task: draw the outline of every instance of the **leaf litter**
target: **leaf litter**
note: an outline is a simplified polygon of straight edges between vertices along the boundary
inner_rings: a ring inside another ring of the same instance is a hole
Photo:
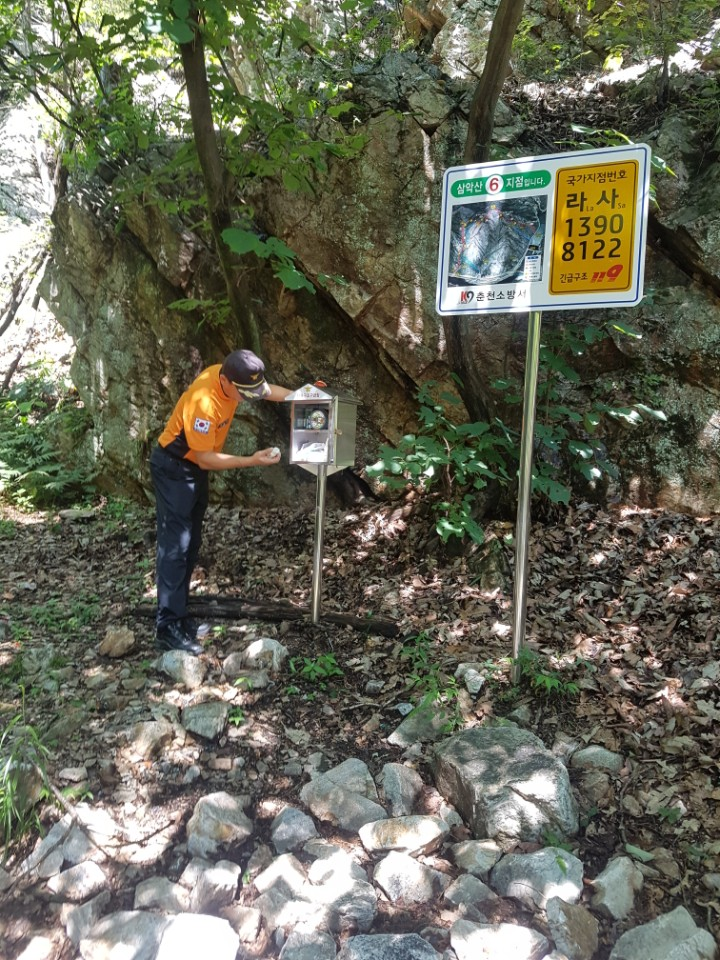
[[[170,809],[177,821],[188,817],[201,792],[224,788],[231,757],[244,756],[244,784],[259,810],[271,802],[297,802],[298,784],[287,765],[318,749],[333,763],[358,755],[373,768],[400,755],[386,740],[402,719],[397,707],[411,699],[409,648],[422,636],[442,694],[462,662],[480,664],[487,681],[473,697],[460,684],[455,706],[464,725],[516,716],[550,747],[599,745],[623,756],[623,769],[588,797],[578,771],[570,769],[581,796],[581,831],[575,846],[591,879],[616,855],[632,855],[647,875],[632,923],[639,924],[682,903],[717,937],[720,932],[718,893],[706,879],[720,872],[720,750],[717,730],[720,716],[720,517],[694,517],[629,507],[607,511],[585,503],[531,529],[526,641],[544,672],[577,685],[576,695],[545,692],[540,685],[513,688],[510,677],[513,556],[507,522],[488,525],[486,544],[465,556],[454,556],[432,537],[422,511],[398,502],[374,504],[348,512],[331,502],[326,515],[320,623],[294,620],[272,623],[214,620],[207,690],[236,705],[238,726],[214,744],[196,743],[193,756],[203,771],[201,783],[185,788],[167,764],[104,763],[127,733],[123,710],[135,704],[138,717],[161,714],[163,699],[182,699],[153,668],[153,619],[137,614],[142,603],[153,603],[153,511],[138,507],[69,515],[21,513],[5,505],[0,512],[4,562],[0,579],[0,727],[21,710],[21,685],[30,722],[40,730],[68,729],[54,746],[49,766],[51,779],[67,768],[87,767],[86,794],[118,820]],[[207,517],[203,548],[193,584],[193,597],[209,604],[218,596],[311,605],[314,518],[311,513],[280,507],[257,510],[213,506]],[[223,659],[257,636],[277,636],[297,663],[331,653],[343,675],[308,686],[286,667],[267,690],[233,687],[222,674]],[[137,648],[120,661],[96,652],[108,626],[125,625],[136,634]],[[322,620],[329,612],[396,621],[397,640]],[[74,710],[84,719],[79,727],[67,726]]]

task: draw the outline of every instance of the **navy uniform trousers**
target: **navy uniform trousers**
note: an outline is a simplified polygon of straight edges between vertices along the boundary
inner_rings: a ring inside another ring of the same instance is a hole
[[[202,524],[209,500],[209,473],[190,461],[177,459],[157,445],[149,458],[156,499],[157,531],[156,579],[157,587],[157,628],[161,629],[173,621],[181,620],[186,616],[191,577],[199,554],[202,535]]]

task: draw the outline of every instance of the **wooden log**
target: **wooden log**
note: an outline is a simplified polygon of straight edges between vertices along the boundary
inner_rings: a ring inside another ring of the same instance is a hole
[[[192,598],[188,605],[188,615],[195,618],[218,619],[256,619],[272,622],[311,620],[310,608],[297,606],[285,600],[265,601],[257,601],[240,598],[219,596],[205,599]],[[397,637],[400,632],[398,625],[393,621],[369,617],[360,618],[338,613],[326,613],[320,616],[320,623],[342,626],[348,626],[357,631],[389,637]],[[136,608],[135,613],[140,616],[156,617],[156,606],[143,604]]]

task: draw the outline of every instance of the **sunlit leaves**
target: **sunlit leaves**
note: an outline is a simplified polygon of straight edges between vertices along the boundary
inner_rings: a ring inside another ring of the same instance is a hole
[[[294,290],[306,290],[314,293],[314,287],[304,274],[297,268],[294,262],[296,255],[289,247],[276,237],[269,237],[266,241],[251,231],[240,228],[230,228],[223,231],[222,237],[233,252],[242,255],[253,253],[259,258],[270,260],[274,273],[286,288]]]

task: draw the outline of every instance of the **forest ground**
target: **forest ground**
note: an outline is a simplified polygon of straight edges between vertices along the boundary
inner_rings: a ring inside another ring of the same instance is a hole
[[[719,773],[720,663],[717,652],[720,593],[720,517],[696,518],[620,505],[608,512],[586,503],[533,524],[530,554],[527,641],[534,658],[519,686],[511,684],[511,523],[489,525],[487,544],[466,558],[430,548],[428,518],[412,499],[389,503],[371,503],[351,511],[328,503],[320,622],[213,618],[214,632],[206,650],[211,690],[222,689],[221,661],[256,636],[276,637],[288,647],[296,672],[288,664],[267,690],[230,692],[239,730],[195,751],[204,774],[199,786],[181,787],[161,764],[126,765],[102,762],[127,733],[112,724],[135,701],[138,719],[144,719],[174,692],[154,668],[152,607],[154,523],[152,508],[108,501],[85,513],[24,512],[6,505],[1,508],[0,726],[22,712],[38,732],[51,731],[78,711],[83,720],[52,744],[47,766],[50,779],[71,804],[81,800],[105,808],[119,823],[171,809],[181,834],[199,794],[226,786],[224,758],[242,754],[255,812],[299,799],[284,771],[288,756],[282,731],[301,731],[302,754],[320,749],[332,764],[359,755],[374,770],[403,754],[386,740],[402,719],[397,704],[414,700],[423,689],[447,698],[461,725],[493,722],[521,708],[522,722],[550,748],[564,742],[599,744],[625,757],[624,768],[603,794],[580,799],[581,832],[570,842],[592,880],[614,855],[632,853],[647,873],[631,927],[684,903],[698,923],[720,936],[720,902],[707,877],[720,871]],[[245,510],[211,506],[193,592],[199,600],[219,596],[310,606],[314,513],[284,508]],[[50,922],[47,904],[29,899],[19,914],[7,913],[3,933],[10,946],[31,924],[40,930]],[[124,659],[103,658],[97,650],[109,626],[128,626],[138,644]],[[328,622],[324,617],[333,613],[396,623],[396,638]],[[482,663],[488,680],[475,698],[453,680],[459,662]],[[331,653],[342,675],[310,679],[297,671],[306,662]],[[31,848],[32,837],[9,848],[9,869]],[[59,813],[50,802],[39,809],[46,828]],[[81,784],[64,782],[63,771],[88,770]],[[368,697],[365,687],[369,679],[383,681],[381,693]],[[423,758],[418,769],[432,782]],[[258,734],[275,730],[274,740]]]

